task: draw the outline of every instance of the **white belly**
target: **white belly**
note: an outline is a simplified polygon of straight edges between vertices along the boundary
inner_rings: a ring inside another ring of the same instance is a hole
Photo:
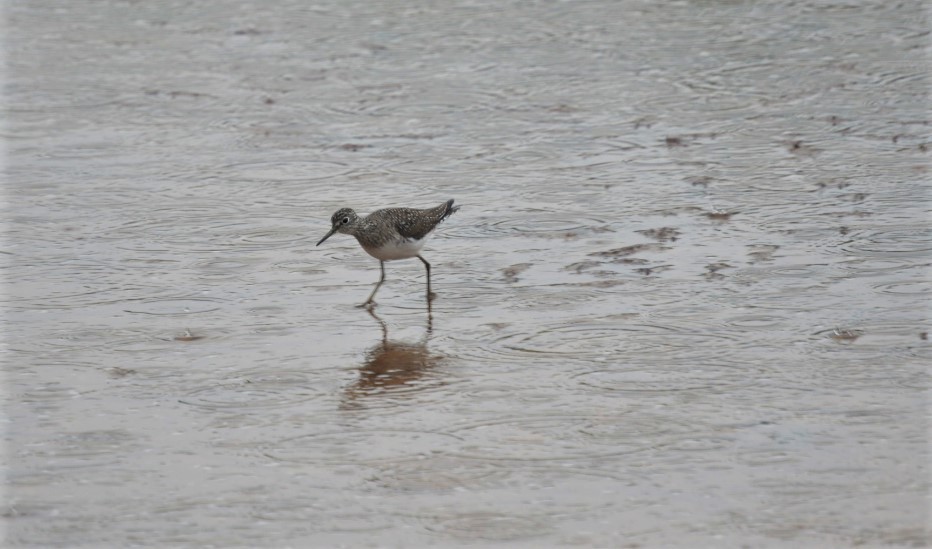
[[[426,238],[419,240],[401,240],[393,241],[379,248],[364,247],[365,251],[370,255],[382,261],[398,260],[416,257],[419,253],[425,242]]]

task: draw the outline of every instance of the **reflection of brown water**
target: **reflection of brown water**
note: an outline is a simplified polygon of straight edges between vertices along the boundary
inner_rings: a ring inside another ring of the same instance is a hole
[[[406,389],[413,389],[424,376],[434,368],[442,357],[429,353],[427,344],[432,328],[430,315],[422,339],[416,343],[389,340],[387,324],[373,312],[369,310],[370,315],[379,322],[382,330],[382,340],[367,352],[365,361],[359,369],[360,375],[357,381],[346,390],[344,405],[359,398],[390,392],[394,395],[404,393]]]

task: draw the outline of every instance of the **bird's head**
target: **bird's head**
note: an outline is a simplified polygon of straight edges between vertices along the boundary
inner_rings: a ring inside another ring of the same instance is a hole
[[[349,229],[360,219],[353,209],[349,208],[341,208],[334,213],[331,218],[332,228],[317,244],[318,246],[334,234],[338,232],[343,233],[348,233]]]

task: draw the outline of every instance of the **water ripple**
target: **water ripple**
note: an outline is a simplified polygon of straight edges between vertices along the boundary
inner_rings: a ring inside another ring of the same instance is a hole
[[[737,365],[677,363],[679,364],[653,364],[638,368],[627,366],[616,369],[595,370],[578,374],[575,379],[582,384],[600,390],[615,393],[702,391],[719,392],[753,384],[758,371]]]
[[[325,389],[318,386],[307,373],[296,371],[277,371],[244,373],[233,379],[193,388],[178,401],[184,404],[213,411],[263,409],[286,407],[318,397],[325,393]]]
[[[465,512],[458,510],[446,516],[432,516],[422,521],[426,530],[434,534],[464,540],[480,540],[501,542],[514,541],[528,538],[532,539],[550,534],[553,529],[551,516],[546,514],[534,515],[516,515],[511,511],[505,512],[483,511]]]
[[[298,463],[381,464],[417,459],[457,448],[462,441],[456,434],[414,430],[384,430],[370,431],[358,429],[351,431],[337,431],[327,426],[314,426],[315,432],[280,441],[262,448],[262,453],[273,460]]]
[[[865,256],[892,258],[917,257],[930,257],[932,253],[932,233],[926,227],[893,227],[863,233],[859,239],[845,244],[842,248],[847,253]]]
[[[449,431],[462,439],[463,443],[455,455],[478,460],[509,460],[538,462],[615,456],[648,450],[690,431],[690,426],[657,417],[633,415],[580,416],[552,415],[537,417],[514,417],[484,421],[454,427]]]

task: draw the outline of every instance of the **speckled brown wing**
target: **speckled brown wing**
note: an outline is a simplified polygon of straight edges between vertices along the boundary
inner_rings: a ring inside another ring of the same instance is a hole
[[[433,208],[422,209],[402,208],[394,208],[385,211],[390,216],[398,233],[406,239],[423,239],[443,220],[460,208],[452,206],[455,200],[451,199],[445,203]]]

